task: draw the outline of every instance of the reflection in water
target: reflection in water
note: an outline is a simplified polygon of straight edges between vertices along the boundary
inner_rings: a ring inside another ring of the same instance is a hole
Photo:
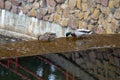
[[[65,80],[65,75],[60,71],[55,68],[54,65],[50,65],[47,63],[43,61],[42,61],[36,57],[27,57],[23,58],[19,58],[19,65],[23,66],[25,69],[23,70],[19,69],[18,71],[29,78],[31,80],[38,80],[35,76],[30,74],[27,70],[29,70],[35,73],[41,77],[45,80]],[[24,80],[24,77],[19,78],[18,76],[20,75],[16,74],[15,74],[9,70],[0,65],[0,80],[9,80],[7,79],[11,80]],[[0,62],[4,63],[8,62],[5,60],[3,60]],[[14,64],[12,64],[10,65],[14,67]],[[13,59],[12,59],[13,61],[15,60]],[[15,79],[14,78],[15,76]]]

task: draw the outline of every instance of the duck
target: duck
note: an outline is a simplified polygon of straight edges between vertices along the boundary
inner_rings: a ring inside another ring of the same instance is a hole
[[[87,29],[76,29],[76,30],[72,32],[68,32],[66,33],[66,37],[70,36],[71,35],[73,37],[78,37],[76,38],[80,37],[84,37],[88,35],[93,34],[93,32]]]
[[[51,41],[55,40],[57,36],[56,37],[56,33],[48,32],[44,33],[43,35],[39,35],[38,38],[38,40],[45,41]]]

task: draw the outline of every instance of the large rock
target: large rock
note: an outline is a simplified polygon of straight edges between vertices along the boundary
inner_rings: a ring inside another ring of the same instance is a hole
[[[0,0],[0,8],[3,9],[4,7],[4,0]]]
[[[85,12],[84,15],[84,20],[87,20],[90,13],[91,12]]]
[[[63,19],[60,21],[60,25],[64,27],[68,26],[68,23],[69,19]]]
[[[81,11],[78,15],[79,20],[80,19],[83,19],[84,17],[84,13],[82,12]]]
[[[34,9],[32,9],[28,12],[28,16],[32,17],[36,17],[37,13],[38,12]]]
[[[59,23],[61,20],[61,15],[57,13],[55,13],[54,18],[54,22]]]
[[[65,0],[56,0],[57,3],[64,3]]]
[[[22,3],[21,0],[11,0],[13,5],[18,6]]]
[[[76,5],[77,0],[69,0],[69,1],[68,5],[70,9],[74,9]]]
[[[12,6],[11,2],[10,1],[6,1],[5,4],[5,8],[6,10],[10,10]]]
[[[101,4],[104,6],[108,6],[109,0],[101,0]]]
[[[46,7],[46,3],[45,0],[40,0],[39,3],[39,4],[41,8],[45,8]]]
[[[34,2],[33,5],[33,9],[38,9],[40,7],[38,2]]]
[[[87,11],[88,9],[88,4],[86,3],[82,3],[82,11]]]
[[[120,8],[118,9],[116,9],[114,16],[115,18],[120,20]]]
[[[114,8],[115,5],[115,1],[111,0],[109,1],[109,5],[108,5],[110,9]]]
[[[18,14],[20,12],[20,8],[19,10],[18,6],[16,6],[12,5],[12,12]]]
[[[43,18],[43,14],[42,16],[41,12],[37,12],[36,14],[36,18],[41,19]]]
[[[78,28],[79,24],[79,20],[77,18],[72,15],[69,17],[68,26],[69,26],[74,29],[74,28]]]
[[[48,14],[54,13],[55,11],[55,7],[48,7]]]
[[[43,16],[47,14],[48,10],[47,12],[46,8],[40,8],[40,11]]]
[[[93,14],[92,15],[93,20],[94,19],[98,19],[100,14],[100,10],[99,9],[95,9]]]
[[[46,0],[48,8],[49,7],[55,7],[56,6],[56,2],[53,0]]]
[[[82,4],[81,0],[77,0],[77,7],[78,9],[82,9]]]
[[[88,26],[86,22],[84,21],[79,21],[79,28],[83,28],[87,29]]]

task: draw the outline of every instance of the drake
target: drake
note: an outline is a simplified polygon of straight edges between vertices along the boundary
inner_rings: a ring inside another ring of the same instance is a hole
[[[47,41],[51,41],[56,39],[56,33],[46,32],[45,34],[38,36],[38,40]]]
[[[78,37],[76,38],[81,37],[85,37],[86,35],[93,34],[93,32],[87,29],[77,29],[73,32],[67,32],[66,35],[67,38],[70,34],[72,37]]]

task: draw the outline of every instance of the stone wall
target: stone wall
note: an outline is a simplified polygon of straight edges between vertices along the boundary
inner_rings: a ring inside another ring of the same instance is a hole
[[[89,50],[76,52],[70,53],[68,51],[68,55],[67,52],[65,55],[65,53],[63,54],[66,58],[74,63],[80,67],[87,72],[93,75],[100,80],[119,80],[120,78],[120,49],[118,48],[113,49],[115,48],[111,49],[99,49]]]
[[[94,32],[102,34],[107,33],[109,34],[114,33],[120,33],[120,0],[0,0],[0,8],[3,9],[10,11],[16,14],[19,14],[22,10],[22,13],[30,17],[34,17],[40,20],[48,21],[50,22],[54,22],[64,27],[68,26],[72,28],[86,28],[90,30],[93,30]]]

